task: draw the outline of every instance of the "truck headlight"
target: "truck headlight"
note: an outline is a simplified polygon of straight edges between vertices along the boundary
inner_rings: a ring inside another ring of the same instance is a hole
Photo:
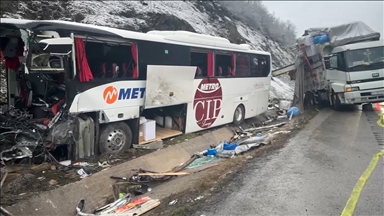
[[[360,90],[359,87],[347,87],[346,90],[346,92],[359,91]]]

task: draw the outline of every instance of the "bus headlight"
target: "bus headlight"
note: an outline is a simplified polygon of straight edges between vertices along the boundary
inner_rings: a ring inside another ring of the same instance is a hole
[[[360,90],[359,87],[347,87],[346,90],[346,92],[359,91]]]

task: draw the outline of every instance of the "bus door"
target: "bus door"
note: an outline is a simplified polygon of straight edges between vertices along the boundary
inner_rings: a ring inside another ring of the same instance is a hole
[[[193,89],[193,84],[195,73],[197,68],[193,66],[174,66],[152,65],[148,65],[147,70],[146,90],[145,99],[145,109],[169,106],[190,103],[193,101],[193,95],[195,91]]]

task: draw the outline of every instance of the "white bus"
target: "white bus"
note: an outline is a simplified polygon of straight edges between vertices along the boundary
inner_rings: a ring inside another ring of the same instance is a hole
[[[133,144],[140,144],[176,136],[185,133],[191,133],[230,123],[239,125],[245,120],[267,111],[271,78],[272,61],[270,53],[253,50],[246,44],[234,44],[223,38],[183,31],[153,31],[142,33],[92,25],[61,21],[38,21],[7,19],[1,19],[1,33],[2,41],[10,41],[2,47],[3,55],[11,57],[9,51],[11,46],[16,49],[17,41],[29,44],[29,48],[24,51],[26,67],[21,67],[28,77],[45,75],[66,87],[60,105],[65,104],[65,109],[71,117],[57,122],[54,126],[73,125],[70,130],[76,141],[75,156],[79,158],[99,153],[118,153],[128,148]],[[154,139],[142,140],[140,121],[144,116],[148,122],[153,119],[157,124]],[[47,87],[40,85],[42,79],[27,78],[32,87],[42,87],[33,91],[33,97],[47,93]],[[17,91],[11,68],[8,68],[9,105],[15,105],[11,95]],[[29,42],[24,36],[27,32]],[[49,124],[50,120],[44,123]]]

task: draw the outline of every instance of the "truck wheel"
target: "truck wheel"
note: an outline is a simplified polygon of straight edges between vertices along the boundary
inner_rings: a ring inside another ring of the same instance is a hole
[[[339,98],[333,91],[331,96],[332,102],[332,108],[337,111],[340,110],[341,106],[341,103]]]
[[[123,152],[129,148],[131,147],[132,141],[132,133],[130,127],[126,124],[122,122],[118,122],[116,123],[111,123],[106,125],[101,128],[100,135],[99,144],[100,152],[103,154],[118,154]]]
[[[245,115],[245,109],[243,105],[241,103],[240,106],[239,104],[235,110],[233,120],[233,124],[237,126],[241,125],[244,121]]]
[[[374,111],[372,104],[368,103],[367,104],[363,104],[362,106],[362,110],[365,111]]]
[[[314,97],[312,93],[311,92],[307,92],[305,95],[304,102],[304,108],[306,109],[310,108],[314,106]]]

